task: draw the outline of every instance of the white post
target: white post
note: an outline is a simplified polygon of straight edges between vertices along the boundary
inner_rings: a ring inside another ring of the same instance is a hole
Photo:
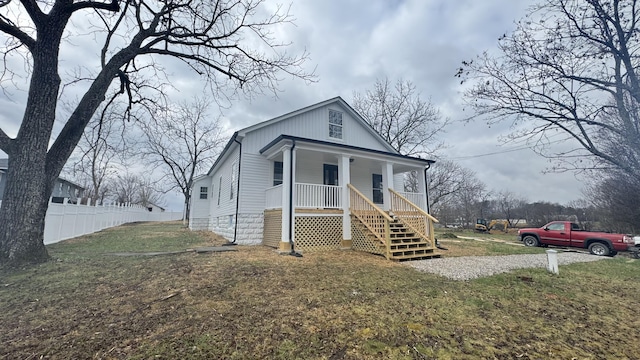
[[[389,188],[393,188],[393,163],[385,162],[382,167],[382,176],[383,206],[383,210],[387,211],[391,210],[391,204]]]
[[[291,150],[292,166],[290,170],[291,172],[291,183],[290,185],[292,189],[291,196],[291,202],[292,206],[291,213],[292,214],[291,221],[293,222],[291,228],[291,237],[295,243],[295,224],[296,212],[297,194],[296,185],[295,187],[296,181],[296,172],[295,170],[297,166],[297,152],[295,148]]]
[[[291,182],[292,169],[291,166],[291,160],[292,154],[291,147],[287,146],[282,148],[283,158],[283,172],[282,195],[282,217],[281,242],[289,242],[290,217],[289,216],[291,207],[290,206],[289,196],[292,192],[291,190],[293,186]]]
[[[350,192],[348,186],[346,185],[350,183],[350,157],[346,155],[342,155],[338,171],[339,181],[341,188],[342,194],[342,198],[343,222],[343,240],[351,240],[352,238],[351,232],[350,209]]]
[[[63,227],[67,209],[66,204],[66,198],[63,198],[62,203],[61,210],[62,208],[62,215],[60,221],[59,230],[57,236],[55,240],[56,242],[60,240],[62,237]]]
[[[546,250],[548,263],[547,264],[547,270],[552,273],[557,274],[559,274],[558,263],[557,255],[557,251],[555,250],[549,249],[551,250]]]

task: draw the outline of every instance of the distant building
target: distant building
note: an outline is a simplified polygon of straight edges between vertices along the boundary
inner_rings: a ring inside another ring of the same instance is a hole
[[[62,178],[58,178],[55,183],[52,193],[52,202],[62,203],[65,198],[69,201],[75,203],[77,199],[82,197],[85,189],[81,186],[68,180]],[[0,160],[0,201],[3,201],[4,192],[6,185],[6,173],[8,169],[8,159],[6,158]]]
[[[148,203],[146,206],[147,210],[150,212],[164,212],[165,210],[166,209],[162,207],[153,203]]]

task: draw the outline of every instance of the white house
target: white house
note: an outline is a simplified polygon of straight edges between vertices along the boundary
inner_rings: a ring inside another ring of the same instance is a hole
[[[55,182],[53,187],[51,196],[54,203],[62,203],[65,199],[75,204],[78,199],[82,197],[85,189],[80,185],[60,177]],[[0,159],[0,205],[3,198],[4,190],[6,186],[6,173],[8,170],[9,158]]]
[[[285,251],[296,250],[309,251],[347,248],[381,254],[394,260],[437,257],[433,234],[433,218],[426,212],[427,196],[424,173],[434,161],[401,155],[364,121],[362,117],[339,96],[240,130],[234,134],[208,173],[194,179],[189,227],[193,230],[211,230],[238,244],[261,244]],[[421,193],[404,193],[403,174],[417,170]]]

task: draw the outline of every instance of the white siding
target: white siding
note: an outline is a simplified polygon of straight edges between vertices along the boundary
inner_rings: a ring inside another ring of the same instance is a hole
[[[313,153],[309,154],[307,153],[304,157],[297,155],[296,172],[296,182],[301,183],[323,184],[323,163],[337,165],[337,162],[329,162],[322,160],[322,153]]]
[[[352,166],[351,171],[351,184],[355,187],[364,195],[370,200],[373,198],[372,177],[372,171],[368,167],[364,167]]]
[[[240,212],[244,214],[255,213],[263,213],[266,201],[265,194],[265,190],[273,185],[273,169],[270,161],[261,155],[248,153],[244,153],[244,143],[243,146],[243,152],[241,165],[240,204]]]
[[[208,228],[209,218],[209,206],[212,195],[211,177],[205,177],[196,181],[195,181],[192,187],[192,192],[190,208],[189,228],[193,230],[203,230]],[[200,187],[207,187],[208,190],[207,199],[200,199]]]
[[[281,135],[288,135],[325,141],[383,151],[388,151],[382,143],[359,121],[351,117],[337,102],[329,105],[300,114],[248,133],[243,141],[243,152],[258,154],[260,149]],[[342,141],[330,138],[328,133],[329,129],[328,116],[329,109],[336,110],[343,113],[343,137]]]
[[[399,174],[394,174],[393,180],[394,182],[391,187],[393,190],[402,192],[405,191],[404,186],[404,173],[397,173]]]
[[[235,215],[237,188],[236,190],[237,185],[232,183],[232,171],[234,163],[238,166],[238,160],[239,148],[235,148],[222,164],[220,164],[216,171],[211,174],[213,183],[212,188],[213,189],[210,204],[210,214],[211,218],[215,218],[221,216]],[[231,185],[235,189],[233,198],[231,198]],[[222,177],[222,185],[220,188],[220,177]],[[244,167],[242,163],[240,167]]]

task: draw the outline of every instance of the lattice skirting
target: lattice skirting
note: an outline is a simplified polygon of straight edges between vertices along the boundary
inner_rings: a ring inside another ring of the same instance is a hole
[[[299,216],[295,218],[295,240],[296,248],[305,251],[312,251],[335,250],[340,249],[343,237],[342,230],[342,216]]]
[[[264,212],[263,244],[263,245],[278,248],[281,241],[282,227],[282,210],[269,210]]]
[[[376,254],[380,254],[385,255],[385,250],[377,246],[376,245],[377,241],[372,240],[366,235],[367,231],[365,227],[360,223],[358,219],[352,216],[351,219],[351,233],[353,242],[352,249],[354,250],[367,252]]]

